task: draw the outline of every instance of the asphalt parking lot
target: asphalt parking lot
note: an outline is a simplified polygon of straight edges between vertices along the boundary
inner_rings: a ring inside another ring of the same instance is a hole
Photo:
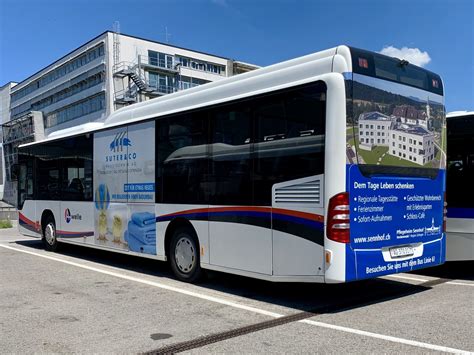
[[[19,235],[14,229],[0,231],[0,353],[7,353],[256,353],[451,353],[474,352],[474,263],[450,263],[438,268],[343,285],[272,283],[219,273],[211,273],[205,281],[195,286],[174,280],[166,264],[151,260],[64,244],[58,254],[43,251],[41,241]]]

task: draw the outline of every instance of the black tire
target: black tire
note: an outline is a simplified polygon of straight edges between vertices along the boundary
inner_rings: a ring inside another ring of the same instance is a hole
[[[45,250],[53,252],[56,251],[58,247],[56,228],[55,222],[53,216],[50,215],[46,217],[42,230],[43,232],[43,236],[42,238]]]
[[[169,253],[172,271],[179,280],[192,283],[197,281],[202,278],[203,272],[200,266],[200,262],[199,243],[195,231],[189,227],[178,227],[174,232],[171,238]]]

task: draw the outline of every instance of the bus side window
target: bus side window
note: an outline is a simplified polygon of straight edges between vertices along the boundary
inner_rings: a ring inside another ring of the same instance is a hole
[[[471,186],[474,179],[474,139],[469,135],[464,132],[469,132],[469,128],[466,123],[462,128],[458,126],[456,131],[452,131],[448,133],[448,146],[446,191],[448,207],[457,207],[459,208],[470,207],[474,198],[474,190]]]
[[[207,138],[208,124],[206,114],[196,113],[183,114],[165,119],[159,119],[156,123],[156,166],[157,202],[172,203],[205,203],[206,197],[203,188],[203,181],[207,174]]]
[[[325,96],[326,89],[323,83],[315,83],[308,86],[277,95],[270,95],[257,101],[255,108],[255,123],[256,139],[254,145],[254,183],[255,205],[271,205],[272,186],[277,183],[320,174],[324,173]]]
[[[245,101],[240,104],[228,104],[211,111],[211,124],[210,165],[209,169],[210,183],[210,204],[228,205],[232,204],[253,205],[253,197],[251,175],[252,165],[251,154],[252,128],[250,108]]]
[[[25,201],[34,198],[34,183],[33,179],[34,163],[34,158],[28,154],[27,150],[25,150],[24,153],[19,155],[18,174],[18,208],[21,209]]]
[[[60,200],[60,186],[59,175],[58,160],[46,160],[38,159],[38,200]]]
[[[82,136],[68,139],[62,142],[61,146],[62,150],[61,158],[59,163],[61,170],[61,199],[65,201],[92,201],[92,174],[93,176],[92,164],[93,146],[92,137]]]

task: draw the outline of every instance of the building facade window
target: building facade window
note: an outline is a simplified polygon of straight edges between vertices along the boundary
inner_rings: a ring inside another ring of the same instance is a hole
[[[160,74],[152,72],[148,72],[149,79],[149,83],[148,81],[149,86],[155,90],[161,93],[166,94],[174,92],[176,87],[176,83],[174,77],[167,75]]]
[[[184,67],[207,72],[214,73],[220,75],[224,75],[225,77],[226,71],[225,66],[214,63],[211,63],[192,58],[183,57],[181,56],[177,56],[176,61],[181,64],[182,67]]]
[[[103,71],[88,77],[66,88],[51,95],[46,94],[40,96],[48,95],[47,96],[37,101],[31,100],[23,104],[16,107],[12,108],[11,113],[11,117],[14,118],[19,116],[24,113],[32,110],[34,111],[38,111],[55,103],[81,92],[104,82],[105,80],[105,73]]]
[[[103,43],[87,51],[81,55],[75,58],[46,74],[40,78],[29,84],[23,88],[11,94],[11,102],[14,102],[25,96],[46,85],[54,81],[100,57],[104,56],[104,45]]]
[[[202,80],[204,79],[193,78],[185,76],[180,76],[180,79],[178,85],[179,90],[183,90],[194,87],[202,85],[209,82],[210,81]]]
[[[150,50],[148,50],[148,63],[151,65],[160,67],[165,68],[172,69],[174,64],[174,57],[171,55],[163,53]]]
[[[93,96],[81,101],[75,103],[66,107],[51,113],[47,114],[45,118],[45,128],[49,128],[69,121],[82,116],[105,109],[105,93],[102,92],[101,94]]]

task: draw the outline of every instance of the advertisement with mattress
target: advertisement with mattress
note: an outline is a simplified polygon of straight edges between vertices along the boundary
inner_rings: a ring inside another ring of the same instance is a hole
[[[141,124],[114,129],[94,134],[94,196],[95,244],[135,252],[156,255],[155,181],[154,121]]]

